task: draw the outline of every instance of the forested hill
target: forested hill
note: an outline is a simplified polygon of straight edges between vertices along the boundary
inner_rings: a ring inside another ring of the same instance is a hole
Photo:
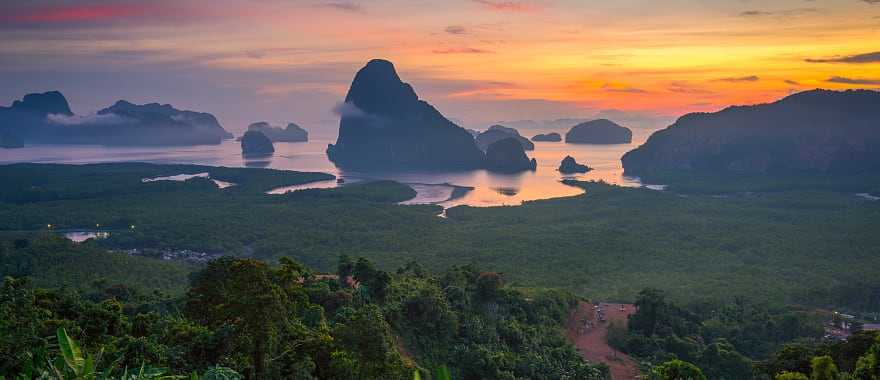
[[[606,367],[586,363],[562,335],[560,328],[577,299],[568,292],[537,290],[526,293],[506,287],[502,275],[466,266],[451,268],[435,277],[414,262],[391,273],[377,269],[369,260],[340,257],[335,275],[319,275],[295,261],[283,257],[275,267],[257,260],[226,257],[213,261],[192,275],[187,292],[176,295],[139,290],[155,286],[140,279],[148,271],[160,276],[164,269],[150,266],[121,254],[99,253],[86,246],[67,246],[65,251],[54,252],[65,245],[49,235],[35,240],[0,241],[0,256],[4,263],[23,262],[54,270],[18,278],[6,277],[0,289],[0,375],[51,376],[58,370],[75,374],[87,370],[54,357],[67,356],[71,351],[58,350],[53,334],[59,330],[58,342],[63,347],[68,335],[82,346],[83,355],[98,372],[121,378],[126,369],[146,368],[148,374],[203,375],[208,379],[219,370],[251,379],[409,379],[447,373],[456,379],[606,379]],[[88,267],[100,275],[113,275],[104,281],[85,282],[78,273]],[[69,273],[51,263],[35,258],[49,254],[52,259],[65,261]],[[44,275],[61,275],[50,288],[34,287],[29,278],[40,284],[49,284]],[[88,257],[102,255],[118,255],[113,261]]]

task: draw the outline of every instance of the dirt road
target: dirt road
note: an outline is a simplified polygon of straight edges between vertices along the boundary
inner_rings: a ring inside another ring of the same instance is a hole
[[[638,379],[639,372],[635,361],[628,356],[608,346],[605,338],[607,333],[608,321],[617,320],[626,323],[627,317],[635,311],[632,304],[619,304],[601,303],[600,306],[604,314],[605,322],[599,320],[593,304],[581,302],[569,318],[567,329],[567,336],[587,361],[605,363],[609,367],[613,380],[631,380]]]

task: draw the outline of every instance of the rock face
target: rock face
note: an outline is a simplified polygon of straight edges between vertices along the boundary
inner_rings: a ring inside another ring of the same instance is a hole
[[[182,145],[219,144],[222,140],[233,136],[222,128],[212,114],[178,110],[169,105],[161,105],[157,103],[137,105],[124,101],[119,101],[112,106],[101,110],[96,115],[82,116],[73,115],[67,101],[61,93],[54,91],[41,94],[28,94],[20,101],[15,101],[11,107],[0,107],[0,133],[8,133],[18,137],[26,143],[90,144],[107,145]]]
[[[770,104],[730,107],[717,113],[696,113],[683,116],[668,128],[654,133],[645,144],[623,156],[622,161],[626,173],[640,175],[668,172],[710,172],[773,173],[796,172],[849,173],[880,170],[880,92],[864,90],[837,91],[815,90],[795,94]]]
[[[493,125],[487,130],[477,135],[475,140],[478,146],[481,150],[486,151],[489,145],[500,140],[507,138],[515,138],[522,146],[524,150],[534,150],[534,144],[526,138],[522,137],[516,129],[506,127],[499,125]]]
[[[557,142],[562,141],[562,137],[559,133],[551,132],[553,133],[543,134],[539,134],[532,137],[532,141],[539,142]]]
[[[565,134],[565,143],[600,144],[626,144],[631,142],[632,138],[632,131],[609,120],[605,119],[598,119],[579,124],[573,127]]]
[[[271,140],[261,132],[257,131],[248,131],[241,137],[241,142],[242,154],[245,156],[266,156],[274,153],[274,147]]]
[[[561,162],[558,171],[564,174],[585,173],[593,169],[583,164],[577,163],[575,159],[570,156],[566,156]]]
[[[268,122],[257,122],[249,125],[247,130],[261,132],[273,142],[304,142],[308,141],[308,132],[304,129],[294,123],[288,123],[287,127],[283,128],[270,125]]]
[[[485,156],[477,147],[472,136],[464,129],[451,122],[427,102],[420,100],[411,86],[401,81],[392,63],[384,60],[372,60],[356,74],[345,100],[337,109],[341,116],[339,134],[336,144],[328,144],[327,155],[339,167],[373,169],[410,168],[433,169],[466,169],[479,168],[485,166]]]
[[[537,164],[535,159],[529,160],[522,146],[517,139],[510,137],[495,142],[489,146],[486,152],[487,162],[487,169],[491,171],[510,173],[536,169]]]

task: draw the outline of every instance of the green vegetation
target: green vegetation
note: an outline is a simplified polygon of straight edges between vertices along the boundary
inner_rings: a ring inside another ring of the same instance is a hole
[[[238,178],[213,176],[242,185],[222,190],[196,180],[179,183],[139,183],[144,174],[139,163],[95,166],[17,165],[0,167],[2,178],[39,178],[55,195],[48,201],[0,203],[0,231],[40,230],[50,223],[59,228],[89,228],[96,225],[122,227],[135,224],[135,231],[121,230],[99,244],[108,248],[158,248],[185,249],[252,257],[272,262],[285,255],[324,272],[334,268],[336,257],[344,254],[367,257],[383,268],[395,268],[414,260],[434,271],[461,264],[478,263],[505,273],[511,286],[566,288],[579,295],[608,300],[633,300],[639,291],[649,286],[664,289],[675,301],[713,300],[744,296],[751,300],[825,307],[836,305],[862,310],[880,310],[878,298],[869,295],[880,290],[880,280],[874,274],[880,266],[880,235],[874,232],[880,220],[880,202],[870,202],[845,192],[790,190],[767,193],[737,193],[718,196],[620,188],[596,183],[571,183],[584,188],[587,194],[569,198],[532,202],[520,207],[471,208],[459,207],[448,210],[448,219],[436,218],[437,206],[398,206],[393,204],[414,194],[407,186],[386,182],[353,185],[331,190],[314,190],[271,196],[261,191],[286,181],[258,181],[261,185],[248,185],[249,180],[275,171],[225,168]],[[101,173],[103,182],[119,184],[110,194],[90,185],[94,176],[87,173]],[[178,167],[147,165],[152,174],[180,174]],[[70,196],[65,189],[93,189],[89,196]],[[34,179],[9,181],[13,186],[30,187]],[[272,174],[302,179],[303,173]]]
[[[847,193],[863,193],[880,194],[880,175],[870,172],[855,174],[821,174],[814,172],[795,173],[770,175],[739,173],[681,172],[672,172],[668,171],[649,174],[641,177],[647,183],[667,184],[668,190],[680,193],[709,194],[726,194],[750,192],[782,192],[807,190],[812,191],[825,191]]]
[[[651,367],[649,379],[658,380],[700,379],[759,380],[875,380],[880,372],[880,334],[873,332],[856,332],[846,340],[824,340],[822,323],[812,313],[787,309],[767,309],[738,300],[727,304],[698,304],[683,308],[668,301],[660,291],[648,289],[641,293],[636,305],[639,310],[630,317],[624,338],[609,339],[609,343],[648,364],[659,363]]]
[[[630,317],[626,336],[608,340],[610,345],[648,363],[665,363],[654,369],[662,380],[664,373],[680,373],[695,363],[707,378],[721,380],[745,380],[753,378],[753,362],[768,357],[783,345],[792,342],[819,342],[824,332],[820,319],[813,313],[783,308],[774,309],[748,303],[739,298],[727,303],[700,303],[683,308],[668,300],[660,290],[646,289],[640,293],[636,303],[638,311]]]
[[[502,275],[466,267],[453,268],[434,278],[414,262],[392,274],[376,268],[370,260],[341,258],[338,266],[340,276],[318,276],[309,268],[284,257],[273,267],[257,260],[226,257],[213,261],[192,276],[188,293],[172,299],[146,296],[131,304],[112,290],[79,291],[33,287],[27,280],[7,277],[0,288],[0,374],[22,375],[14,378],[43,378],[41,374],[62,379],[158,379],[162,378],[199,379],[235,378],[237,372],[247,379],[409,379],[413,378],[460,379],[607,379],[607,369],[586,363],[562,335],[560,327],[577,298],[562,291],[541,291],[527,295],[504,285]],[[51,245],[34,244],[30,249]]]
[[[46,287],[66,287],[82,291],[92,290],[96,288],[112,289],[116,297],[132,300],[157,294],[182,294],[185,290],[188,275],[194,270],[194,266],[176,262],[171,262],[139,257],[133,257],[120,253],[113,253],[99,247],[91,240],[83,244],[78,244],[49,233],[41,233],[32,238],[0,239],[0,277],[9,276],[28,279],[37,286]]]

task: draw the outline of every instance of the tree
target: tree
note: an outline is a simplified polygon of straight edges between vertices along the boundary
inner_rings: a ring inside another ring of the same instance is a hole
[[[665,295],[661,290],[655,289],[645,289],[640,292],[636,302],[637,312],[631,315],[629,319],[629,329],[639,332],[646,336],[650,336],[654,335],[660,322],[666,315],[668,306],[666,302]]]
[[[245,373],[248,378],[264,379],[266,356],[275,343],[279,332],[286,320],[283,292],[271,279],[272,274],[266,263],[254,260],[225,257],[209,263],[206,269],[196,275],[187,297],[186,313],[193,319],[214,329],[226,326],[233,327],[238,349],[249,353],[253,374]]]
[[[785,371],[776,375],[774,379],[777,380],[809,380],[809,378],[805,375],[801,373],[797,372],[791,372]]]
[[[715,380],[743,380],[752,378],[752,363],[749,359],[737,352],[734,346],[722,338],[707,347],[702,354],[699,361],[701,367],[709,377]]]
[[[617,351],[624,351],[628,337],[626,326],[621,321],[613,320],[609,323],[607,331],[606,341],[609,346],[615,349],[614,355],[617,356]]]
[[[504,285],[503,276],[501,273],[493,272],[484,272],[479,274],[476,284],[477,288],[477,291],[481,298],[488,299],[492,299],[496,297],[498,292]]]
[[[811,361],[811,373],[810,380],[838,380],[840,375],[836,366],[831,357],[827,355],[814,357]]]
[[[878,336],[874,343],[865,355],[861,356],[858,360],[852,377],[857,380],[880,380],[880,336]]]
[[[707,380],[707,378],[699,368],[693,364],[675,359],[654,367],[651,371],[650,380]]]

